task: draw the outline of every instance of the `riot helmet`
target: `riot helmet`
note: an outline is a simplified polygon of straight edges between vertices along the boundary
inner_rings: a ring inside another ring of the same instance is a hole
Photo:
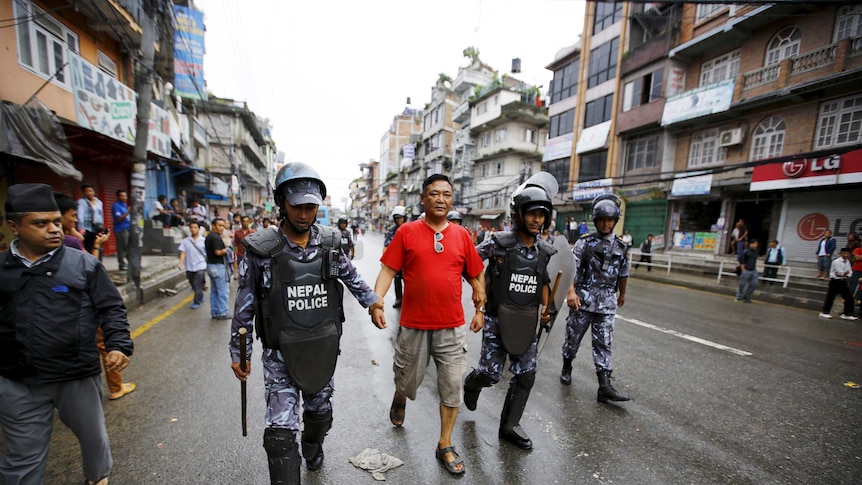
[[[276,175],[274,198],[280,210],[281,216],[290,226],[293,230],[299,233],[307,232],[309,228],[298,227],[287,215],[285,205],[298,206],[307,204],[322,205],[326,195],[326,187],[316,170],[307,164],[299,162],[291,162],[283,166]]]
[[[450,210],[447,215],[447,220],[449,221],[456,222],[461,225],[463,221],[462,216],[457,210]]]
[[[348,223],[348,218],[345,216],[340,216],[337,221],[337,224],[340,225],[343,223],[346,224]]]
[[[594,223],[599,217],[607,217],[612,218],[618,221],[621,213],[620,209],[621,201],[615,194],[608,193],[598,195],[593,201],[592,212],[592,218]]]
[[[551,197],[547,191],[538,186],[528,186],[519,189],[514,195],[511,206],[511,210],[515,223],[519,228],[523,228],[523,218],[526,213],[532,210],[541,209],[545,212],[545,220],[540,230],[540,232],[550,227],[553,207]]]

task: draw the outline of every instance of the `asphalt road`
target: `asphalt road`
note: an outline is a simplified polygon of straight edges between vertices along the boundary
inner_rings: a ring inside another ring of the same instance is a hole
[[[440,426],[433,364],[415,401],[408,402],[404,428],[394,428],[387,419],[392,393],[392,345],[399,313],[391,308],[392,289],[387,297],[388,329],[377,330],[364,310],[347,294],[342,356],[336,372],[335,423],[325,442],[325,466],[315,473],[303,469],[304,484],[375,484],[368,472],[352,467],[347,458],[372,447],[402,459],[405,465],[385,473],[389,484],[547,484],[551,483],[642,484],[862,484],[862,389],[846,386],[847,382],[862,383],[862,324],[820,319],[813,313],[766,303],[736,304],[731,295],[718,295],[634,279],[629,284],[628,300],[618,315],[614,345],[615,386],[633,397],[628,403],[600,404],[595,399],[597,385],[587,341],[576,361],[572,387],[559,384],[563,323],[560,317],[540,361],[536,383],[522,423],[534,442],[534,450],[525,452],[496,438],[507,379],[482,393],[477,411],[461,409],[452,439],[466,462],[466,476],[452,479],[433,457]],[[131,326],[137,331],[136,352],[124,377],[137,383],[137,392],[104,405],[115,459],[112,484],[269,484],[262,439],[264,410],[261,366],[255,352],[249,387],[249,436],[241,436],[239,385],[229,368],[227,345],[229,322],[210,320],[208,304],[191,311],[187,290],[132,313]],[[47,484],[79,484],[82,477],[78,446],[72,434],[58,421],[55,427],[48,468]],[[354,262],[371,285],[376,277],[383,236],[371,233],[362,238],[364,255]],[[469,365],[477,364],[482,334],[469,334]],[[465,285],[464,304],[470,310],[469,288]]]

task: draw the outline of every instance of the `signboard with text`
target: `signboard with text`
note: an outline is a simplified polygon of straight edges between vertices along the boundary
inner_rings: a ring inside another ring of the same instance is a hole
[[[182,97],[190,99],[205,99],[203,65],[205,48],[204,39],[205,30],[203,12],[179,5],[174,5],[174,16],[175,20],[174,31],[174,86],[176,94]]]
[[[687,91],[667,98],[661,120],[661,125],[664,126],[679,122],[729,110],[732,101],[735,84],[734,80],[726,80],[721,82]]]
[[[837,154],[816,158],[805,158],[779,163],[773,163],[754,167],[750,191],[757,191],[795,188],[854,183],[862,182],[862,149],[842,154]]]

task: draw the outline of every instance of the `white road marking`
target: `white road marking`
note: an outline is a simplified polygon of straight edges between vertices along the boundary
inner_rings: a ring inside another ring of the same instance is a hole
[[[617,315],[616,319],[621,319],[630,323],[682,338],[694,342],[742,356],[750,356],[754,354],[753,353],[727,346],[697,337],[693,336],[674,330],[664,328],[636,319],[628,317],[624,317]]]

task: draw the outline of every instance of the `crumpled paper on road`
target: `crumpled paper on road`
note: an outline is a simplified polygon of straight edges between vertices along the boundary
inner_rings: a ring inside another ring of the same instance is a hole
[[[382,481],[386,480],[383,473],[391,469],[395,468],[404,464],[402,460],[382,452],[377,449],[367,448],[355,456],[348,459],[356,467],[369,471],[375,480]]]

